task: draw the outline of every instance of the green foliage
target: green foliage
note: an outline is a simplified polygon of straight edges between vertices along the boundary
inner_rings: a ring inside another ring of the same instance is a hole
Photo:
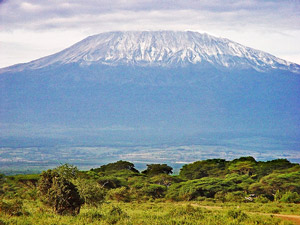
[[[189,204],[188,205],[181,207],[177,207],[170,210],[167,215],[171,217],[180,217],[185,218],[193,216],[193,217],[204,218],[204,211],[203,209],[194,207]]]
[[[117,171],[124,170],[128,170],[137,173],[139,173],[139,171],[135,169],[135,168],[134,164],[129,162],[120,160],[114,163],[110,163],[106,165],[101,166],[100,168],[92,169],[90,170],[98,173],[100,172],[105,173],[113,173]]]
[[[164,186],[168,187],[172,184],[182,182],[182,178],[181,180],[180,178],[176,176],[172,176],[165,174],[160,174],[155,176],[154,176],[150,178],[150,182],[156,184],[160,185],[164,185]]]
[[[42,195],[47,195],[49,190],[50,190],[53,184],[55,178],[59,177],[59,175],[56,171],[52,170],[46,170],[48,171],[44,171],[41,175],[41,178],[40,178],[38,187],[41,194]]]
[[[28,214],[23,208],[23,202],[21,200],[17,200],[5,201],[1,200],[3,201],[0,201],[0,213],[9,214],[7,215],[14,216],[19,216]]]
[[[108,189],[121,187],[122,185],[122,179],[118,178],[114,176],[102,176],[104,177],[100,177],[97,179],[98,185],[99,183],[101,187],[104,188]],[[123,183],[125,182],[123,179]]]
[[[289,203],[300,203],[300,196],[297,192],[293,192],[287,191],[289,192],[284,193],[281,198],[280,201],[280,202]]]
[[[205,177],[200,179],[187,181],[188,182],[183,182],[176,184],[171,185],[168,190],[167,193],[166,198],[174,200],[192,200],[200,196],[203,196],[209,198],[213,198],[217,192],[230,192],[242,190],[242,188],[237,184],[230,180],[226,180],[219,178],[209,177]]]
[[[166,190],[167,190],[166,186],[162,185],[155,184],[151,184],[146,186],[145,185],[142,189],[142,191],[145,195],[155,198],[159,198],[163,197]]]
[[[149,164],[143,173],[139,173],[134,169],[134,165],[125,161],[120,161],[103,166],[95,170],[80,172],[76,167],[66,164],[55,169],[44,172],[40,175],[32,175],[0,176],[0,183],[3,190],[0,216],[4,217],[3,223],[16,224],[151,224],[176,224],[281,224],[276,220],[272,218],[265,220],[245,215],[241,210],[231,209],[223,213],[213,212],[196,207],[200,200],[202,204],[220,204],[236,208],[237,203],[250,211],[274,213],[280,213],[285,210],[296,214],[300,207],[294,203],[300,203],[300,166],[292,164],[286,160],[274,160],[267,162],[257,162],[251,157],[243,157],[232,161],[227,161],[220,159],[205,160],[186,165],[180,170],[180,176],[171,176],[172,168],[165,164]],[[25,199],[24,204],[33,216],[26,216],[22,208],[17,209],[15,213],[6,213],[15,206],[11,204],[12,199],[21,199]],[[59,215],[53,216],[51,209],[45,205],[41,205],[37,195],[37,190],[43,202],[52,207],[57,214],[71,214],[63,217]],[[169,208],[164,207],[169,204],[164,200],[187,201],[196,200],[186,207],[184,202],[178,203],[170,203]],[[22,215],[17,212],[22,212],[23,216],[11,220],[11,215]],[[70,216],[79,213],[79,208],[83,212],[75,217]],[[45,218],[56,218],[43,223]],[[137,218],[132,215],[142,212]],[[37,189],[34,185],[39,179]],[[193,177],[202,177],[197,180]],[[87,203],[81,208],[83,202]],[[163,202],[162,206],[156,206]],[[118,206],[114,205],[118,201]],[[131,202],[125,206],[126,202]],[[150,210],[152,214],[147,214]]]
[[[83,199],[81,198],[77,189],[75,185],[69,181],[59,175],[56,171],[49,170],[42,173],[39,185],[39,190],[42,196],[45,203],[53,207],[54,210],[59,214],[70,214],[74,215],[79,213],[81,205],[84,203]]]
[[[294,167],[296,164],[290,162],[286,159],[277,159],[273,160],[265,162],[258,162],[257,168],[256,169],[259,177],[262,177],[272,173],[274,171],[276,171],[288,169]]]
[[[107,214],[105,219],[108,221],[108,224],[115,224],[119,222],[120,220],[128,218],[128,214],[121,209],[120,207],[116,206],[112,206],[108,213]]]
[[[70,214],[74,215],[79,213],[81,205],[85,202],[83,200],[80,196],[77,189],[74,184],[73,184],[64,178],[62,177],[55,177],[54,180],[52,187],[49,189],[48,196],[48,203],[53,206],[55,211],[59,214]]]
[[[257,183],[252,184],[249,188],[250,191],[256,194],[263,194],[269,197],[269,199],[273,199],[277,191],[283,192],[290,191],[300,193],[300,171],[295,171],[297,172],[283,173],[279,173],[275,172],[260,179],[261,180]]]
[[[203,177],[209,177],[207,176],[218,177],[226,174],[226,169],[225,171],[226,165],[226,161],[223,159],[207,159],[209,160],[197,161],[195,162],[190,164],[184,165],[181,169],[179,174],[181,178],[190,180],[195,179],[199,179]]]
[[[23,175],[15,175],[14,178],[16,182],[18,182],[29,185],[33,185],[36,186],[40,178],[40,175],[38,174],[25,174]]]
[[[74,181],[74,183],[76,186],[81,197],[82,198],[84,199],[85,204],[95,206],[99,205],[103,203],[105,198],[106,192],[98,183],[93,180],[91,180],[79,178]]]
[[[0,196],[4,194],[3,185],[5,181],[5,176],[2,174],[0,174]]]
[[[227,216],[234,219],[238,219],[239,222],[243,221],[247,219],[248,219],[248,218],[247,214],[246,214],[240,210],[238,209],[232,209],[227,212]]]
[[[128,191],[126,187],[122,187],[118,188],[112,189],[108,192],[108,196],[111,200],[122,201],[126,202],[130,199]]]
[[[267,203],[271,201],[267,198],[261,195],[259,196],[255,199],[256,204],[257,203]]]
[[[65,178],[66,179],[70,180],[71,179],[76,179],[78,176],[79,171],[77,167],[73,165],[67,164],[68,163],[64,164],[54,169],[54,171],[56,171],[60,176]]]
[[[238,161],[234,163],[231,163],[229,167],[228,166],[228,170],[234,173],[238,173],[240,175],[246,175],[250,176],[250,175],[254,174],[255,170],[255,167],[256,163],[252,161]]]
[[[147,169],[143,171],[142,172],[142,173],[147,175],[150,176],[155,176],[161,174],[171,174],[173,173],[172,170],[174,169],[166,164],[147,164]]]

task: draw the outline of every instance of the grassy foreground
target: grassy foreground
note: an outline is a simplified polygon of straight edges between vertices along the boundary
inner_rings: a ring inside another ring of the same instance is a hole
[[[165,164],[149,164],[145,171],[138,171],[132,163],[125,161],[120,161],[102,166],[88,171],[79,171],[76,166],[65,164],[53,169],[36,174],[6,176],[0,174],[0,225],[16,224],[23,225],[91,224],[109,225],[113,224],[126,225],[170,225],[188,224],[219,225],[248,225],[252,224],[277,225],[300,224],[300,165],[281,159],[264,162],[260,162],[251,157],[243,157],[230,161],[222,159],[209,159],[184,165],[178,175],[171,176],[173,168]]]
[[[81,212],[76,216],[63,216],[55,214],[52,210],[44,206],[40,201],[24,201],[23,209],[25,213],[20,216],[13,216],[0,213],[0,224],[18,224],[22,225],[37,224],[45,225],[56,224],[87,224],[108,225],[112,224],[137,225],[148,225],[155,224],[159,225],[194,224],[215,225],[220,224],[240,225],[257,224],[284,225],[293,224],[292,222],[283,220],[269,215],[263,215],[247,212],[236,207],[224,206],[220,209],[216,209],[212,206],[207,208],[199,206],[195,203],[177,202],[145,202],[141,203],[135,202],[128,203],[110,202],[105,203],[98,207],[94,207],[86,206],[82,207]],[[290,207],[286,204],[281,207],[284,213]]]

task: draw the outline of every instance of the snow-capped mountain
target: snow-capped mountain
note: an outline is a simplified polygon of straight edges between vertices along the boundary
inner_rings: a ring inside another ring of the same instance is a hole
[[[290,71],[296,73],[300,73],[300,66],[286,61],[264,52],[250,48],[224,38],[219,38],[206,34],[201,34],[196,32],[154,31],[146,31],[142,32],[115,32],[103,33],[89,37],[66,49],[58,53],[28,63],[7,68],[1,71],[18,71],[43,68],[49,66],[55,66],[73,63],[77,63],[82,66],[86,66],[98,64],[111,65],[129,65],[170,67],[187,66],[191,64],[211,65],[217,68],[240,69],[254,69],[262,72],[277,69]]]
[[[229,40],[192,32],[157,31],[159,32],[110,32],[89,37],[74,45],[56,54],[27,63],[0,69],[0,138],[10,136],[27,137],[33,134],[53,137],[80,136],[100,134],[107,138],[126,141],[134,137],[139,139],[156,137],[163,141],[163,136],[174,135],[176,139],[188,134],[214,132],[227,134],[231,132],[293,136],[300,140],[300,66],[277,58],[269,54],[243,46]]]

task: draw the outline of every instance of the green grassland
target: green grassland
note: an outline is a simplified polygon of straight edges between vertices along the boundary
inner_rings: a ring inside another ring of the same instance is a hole
[[[212,159],[199,161],[183,166],[180,171],[179,175],[171,175],[173,168],[165,164],[153,164],[147,165],[147,169],[141,172],[135,169],[134,164],[124,161],[115,162],[87,171],[80,171],[74,166],[65,164],[51,170],[45,171],[41,174],[17,175],[8,176],[0,175],[0,224],[104,224],[167,224],[237,224],[294,224],[296,220],[289,221],[284,218],[279,218],[277,214],[292,215],[300,220],[300,165],[281,159],[264,162],[257,162],[253,157],[244,157],[230,161],[219,159]]]

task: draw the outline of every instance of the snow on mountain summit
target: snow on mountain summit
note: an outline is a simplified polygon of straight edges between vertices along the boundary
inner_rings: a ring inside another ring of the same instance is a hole
[[[88,66],[94,64],[117,65],[157,66],[171,67],[176,66],[186,66],[190,64],[199,64],[203,63],[210,64],[216,67],[220,67],[244,69],[254,69],[258,71],[266,71],[272,69],[277,69],[288,70],[292,72],[300,73],[300,66],[286,61],[264,52],[247,47],[224,38],[219,38],[206,34],[201,34],[197,32],[155,31],[135,31],[130,32],[113,32],[103,33],[89,37],[58,53],[22,65],[16,70],[33,69],[37,69],[52,65],[58,65],[72,63],[78,63],[82,66]]]

